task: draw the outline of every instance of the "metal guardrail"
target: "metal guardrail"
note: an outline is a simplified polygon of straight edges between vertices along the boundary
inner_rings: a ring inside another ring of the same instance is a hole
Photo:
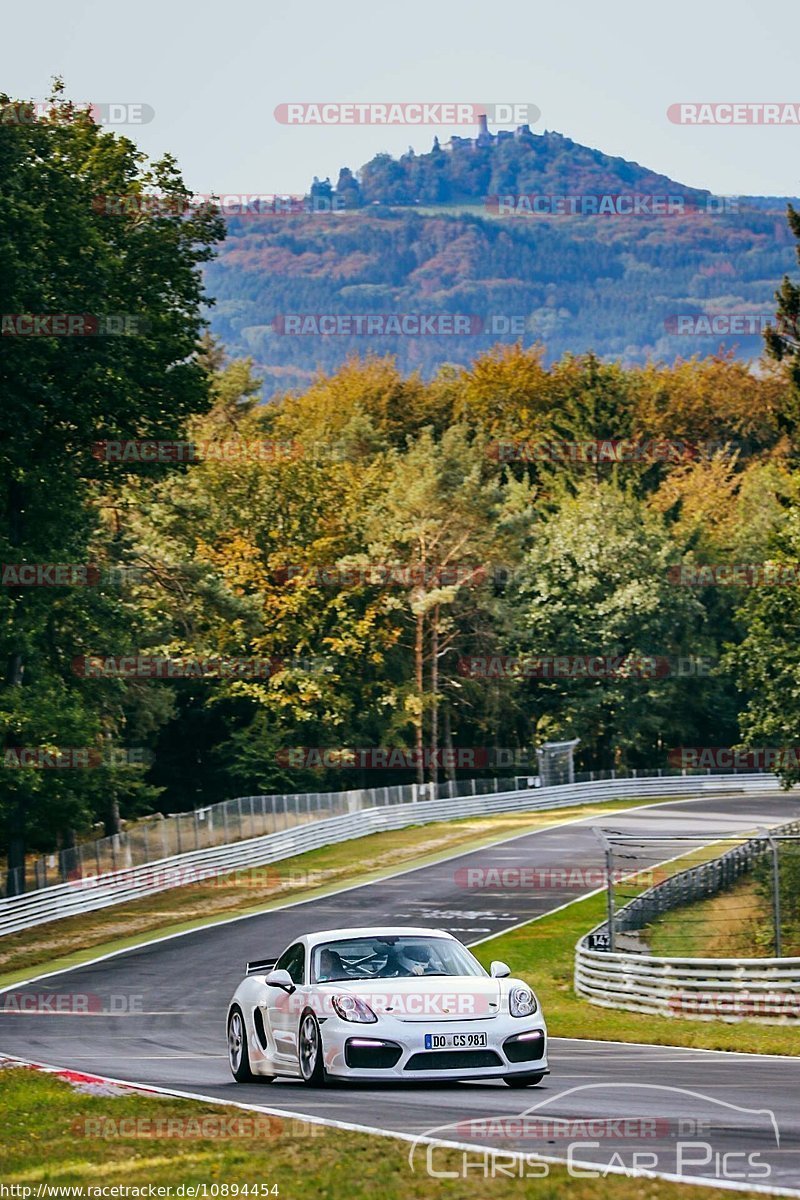
[[[800,958],[762,959],[680,959],[588,950],[580,941],[576,949],[575,986],[576,993],[596,1005],[669,1017],[730,1021],[753,1020],[765,1023],[792,1023],[800,1020]]]
[[[660,777],[597,781],[546,788],[514,790],[471,797],[443,798],[367,808],[238,842],[167,857],[142,866],[122,869],[57,885],[28,894],[0,899],[0,936],[30,928],[39,924],[97,910],[172,888],[238,870],[270,864],[318,848],[373,833],[443,820],[510,811],[531,811],[600,802],[615,798],[682,797],[721,792],[778,789],[776,776],[756,774],[733,777],[729,775]]]
[[[728,1021],[753,1020],[765,1023],[789,1023],[800,1020],[800,958],[679,958],[599,949],[589,946],[608,936],[607,920],[583,936],[576,945],[574,984],[576,993],[596,1005],[671,1017]],[[771,850],[766,837],[753,838],[713,860],[678,873],[640,894],[614,915],[615,933],[640,930],[667,911],[713,896],[750,871],[757,860]],[[792,822],[768,831],[775,837],[800,834],[800,822]]]
[[[26,886],[21,888],[19,868],[6,894],[10,896],[29,892],[90,876],[161,861],[165,858],[197,850],[225,845],[369,807],[407,803],[423,799],[480,794],[513,786],[513,779],[486,779],[448,780],[439,784],[404,784],[368,789],[352,789],[344,791],[262,795],[240,797],[187,812],[141,819],[119,834],[79,843],[52,853],[37,856],[26,868]]]
[[[131,824],[119,834],[84,842],[36,857],[26,865],[24,887],[20,868],[16,868],[10,881],[7,872],[0,872],[0,896],[15,896],[82,878],[161,861],[167,857],[229,844],[367,808],[511,790],[516,786],[526,786],[531,774],[522,773],[512,778],[459,779],[421,785],[414,783],[339,791],[245,796],[164,817],[160,813]],[[627,772],[606,771],[578,773],[573,781],[593,782],[608,779],[684,775],[688,772],[670,768]],[[709,770],[693,771],[693,775],[709,775]]]

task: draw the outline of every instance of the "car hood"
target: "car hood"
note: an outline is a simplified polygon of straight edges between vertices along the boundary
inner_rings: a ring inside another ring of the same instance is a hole
[[[498,979],[482,977],[467,977],[415,976],[357,981],[349,980],[318,985],[320,992],[329,1003],[333,996],[346,994],[362,999],[379,1018],[384,1015],[406,1022],[455,1021],[490,1018],[498,1015],[507,1005],[502,984]]]

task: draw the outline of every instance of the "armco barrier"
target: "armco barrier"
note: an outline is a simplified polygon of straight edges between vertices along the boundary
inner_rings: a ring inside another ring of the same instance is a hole
[[[738,793],[778,789],[775,775],[740,775],[656,777],[598,781],[450,799],[439,799],[369,808],[243,841],[167,857],[143,866],[119,870],[0,900],[0,935],[17,932],[39,924],[137,899],[208,876],[276,862],[313,849],[383,831],[450,819],[512,811],[530,811],[599,802],[616,798],[680,797],[701,796],[708,793]]]
[[[670,1017],[730,1021],[753,1020],[768,1024],[800,1022],[800,958],[679,958],[590,948],[590,939],[609,931],[606,921],[579,939],[576,947],[574,984],[576,993],[596,1005]],[[700,866],[681,872],[644,892],[615,914],[616,933],[641,929],[663,912],[715,894],[740,877],[767,848],[763,839],[753,839]],[[772,831],[775,835],[800,833],[800,823],[793,822]]]
[[[514,779],[474,778],[422,784],[415,783],[327,792],[279,794],[238,797],[190,811],[163,816],[159,813],[127,825],[117,834],[66,846],[55,852],[42,854],[26,864],[24,887],[19,867],[0,876],[0,898],[25,893],[93,875],[99,875],[153,863],[188,852],[222,846],[367,808],[423,800],[498,792],[520,784]]]
[[[739,1021],[744,1019],[783,1024],[800,1021],[800,958],[728,959],[696,959],[664,958],[626,953],[587,950],[581,939],[576,949],[575,990],[581,996],[597,1005],[670,1017],[686,1017],[695,1019]]]

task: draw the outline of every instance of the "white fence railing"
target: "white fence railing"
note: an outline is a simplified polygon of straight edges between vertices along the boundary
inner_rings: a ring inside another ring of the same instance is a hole
[[[120,833],[79,843],[39,855],[28,861],[23,872],[21,867],[0,872],[0,898],[14,896],[91,876],[154,863],[186,853],[225,845],[368,808],[487,794],[540,785],[538,776],[520,775],[509,777],[450,779],[435,783],[408,783],[332,792],[286,793],[238,797],[185,812],[168,815],[154,814],[126,825]],[[553,778],[550,784],[679,775],[708,776],[711,769],[685,770],[668,768],[578,773],[572,781]]]
[[[582,938],[576,949],[575,990],[579,995],[597,1005],[670,1017],[686,1017],[694,1019],[739,1021],[745,1019],[771,1023],[788,1023],[800,1020],[800,958],[728,959],[699,959],[663,958],[627,953],[588,950]]]
[[[738,793],[778,789],[778,781],[774,775],[729,775],[632,778],[579,783],[547,788],[528,789],[398,804],[368,808],[239,842],[175,855],[141,866],[117,870],[0,900],[0,936],[20,931],[39,924],[103,908],[234,871],[270,864],[305,852],[372,833],[438,821],[510,811],[531,811],[594,803],[617,798],[684,797],[715,793]]]
[[[607,939],[609,926],[604,922],[579,939],[576,947],[574,984],[576,993],[594,1004],[669,1017],[728,1021],[753,1020],[775,1025],[800,1021],[800,958],[681,958],[597,949],[597,938]],[[642,929],[663,913],[718,893],[741,877],[769,847],[761,837],[746,842],[715,859],[672,876],[632,900],[613,917],[616,934]],[[771,832],[798,835],[800,823],[793,822]]]
[[[239,797],[182,813],[165,816],[155,814],[130,824],[118,834],[84,842],[39,856],[26,864],[24,882],[21,867],[4,873],[5,890],[0,897],[17,895],[87,877],[158,862],[169,857],[225,845],[371,807],[502,791],[514,786],[514,778],[471,779],[421,784],[405,784],[331,792],[276,794]]]

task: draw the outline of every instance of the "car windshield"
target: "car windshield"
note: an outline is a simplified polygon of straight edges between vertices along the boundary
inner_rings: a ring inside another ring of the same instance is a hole
[[[466,976],[473,977],[487,974],[466,948],[456,941],[444,938],[430,938],[394,935],[381,935],[329,941],[316,946],[312,956],[312,981],[316,982],[435,975],[455,977]]]

